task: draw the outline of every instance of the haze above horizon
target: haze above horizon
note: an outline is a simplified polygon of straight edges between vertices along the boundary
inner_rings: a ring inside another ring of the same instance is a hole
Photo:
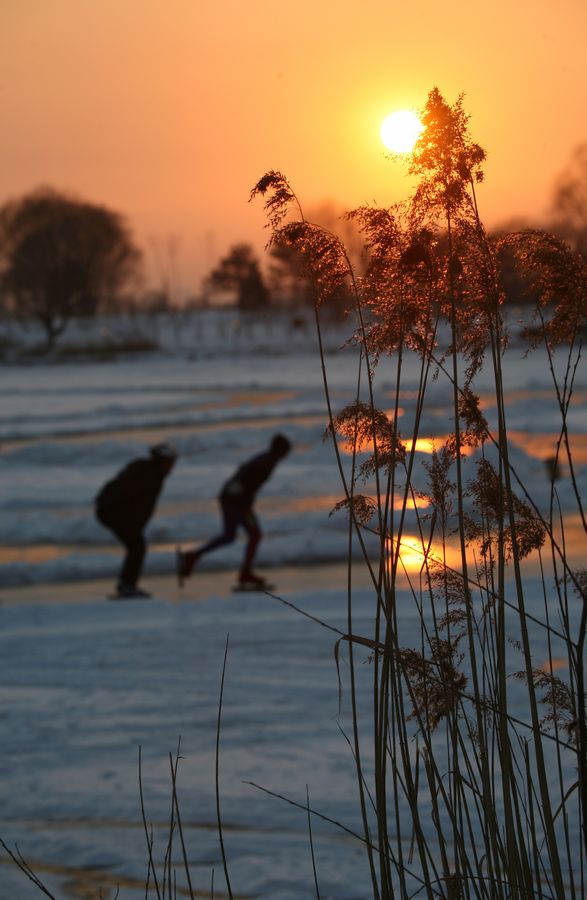
[[[260,251],[267,238],[261,205],[247,203],[251,187],[270,167],[284,172],[307,207],[329,201],[342,210],[371,201],[384,206],[408,196],[412,187],[404,164],[388,159],[378,133],[384,116],[396,109],[423,107],[429,90],[436,85],[450,104],[463,92],[473,138],[487,150],[486,179],[479,192],[481,215],[490,227],[517,217],[537,222],[547,214],[555,179],[566,166],[575,147],[587,140],[583,111],[587,108],[584,38],[587,33],[587,5],[578,0],[477,4],[466,10],[455,0],[441,6],[425,0],[417,8],[374,0],[346,11],[332,1],[277,4],[261,0],[248,7],[234,0],[206,7],[188,0],[111,0],[81,4],[75,0],[13,4],[3,0],[0,85],[3,131],[0,204],[41,185],[52,185],[125,214],[156,278],[156,250],[174,243],[182,289],[191,293],[232,243],[247,241]]]

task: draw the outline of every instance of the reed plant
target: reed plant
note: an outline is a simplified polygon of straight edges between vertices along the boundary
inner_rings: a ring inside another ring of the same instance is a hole
[[[363,274],[356,275],[343,242],[305,217],[298,198],[284,174],[270,170],[251,192],[264,200],[272,239],[302,254],[313,282],[318,339],[329,424],[343,495],[336,508],[349,514],[346,654],[358,795],[374,898],[576,898],[586,896],[587,826],[587,727],[585,713],[584,643],[587,624],[587,570],[573,565],[566,547],[569,522],[577,520],[585,540],[587,524],[573,453],[572,420],[587,309],[586,262],[550,234],[532,230],[491,237],[480,219],[476,193],[483,176],[484,150],[472,140],[462,98],[451,105],[434,88],[421,115],[424,128],[408,165],[417,185],[409,201],[386,208],[365,206],[348,213],[363,233],[368,260]],[[560,417],[546,494],[533,498],[513,450],[504,369],[509,317],[500,274],[504,252],[514,259],[536,298],[533,326],[527,333],[527,352],[544,352]],[[351,299],[358,387],[343,409],[334,409],[321,330],[323,309],[344,290]],[[372,632],[360,635],[354,627],[356,565],[367,566],[371,587]],[[439,390],[451,406],[450,422],[429,433]],[[557,475],[563,468],[575,509],[561,499]],[[482,373],[492,392],[481,404],[478,386]],[[371,684],[366,707],[359,686],[368,671]],[[394,385],[384,410],[378,384]],[[418,448],[426,437],[431,451],[423,462]],[[372,666],[358,667],[368,653]]]

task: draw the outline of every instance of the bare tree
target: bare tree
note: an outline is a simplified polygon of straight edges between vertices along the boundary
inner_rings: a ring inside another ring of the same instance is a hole
[[[159,286],[155,294],[159,301],[159,306],[161,310],[180,307],[181,279],[179,263],[178,259],[181,241],[179,235],[170,233],[163,237],[152,236],[149,242],[152,253],[152,258],[159,280]]]
[[[555,186],[553,202],[553,227],[558,234],[570,243],[573,248],[587,258],[587,142],[576,147],[568,166],[559,178]]]
[[[284,306],[313,306],[314,296],[310,277],[302,253],[282,242],[276,241],[270,244],[269,253],[268,281],[271,294],[277,304]]]
[[[265,308],[268,304],[269,296],[264,282],[259,263],[251,246],[245,243],[234,245],[209,276],[209,283],[212,287],[235,292],[239,308],[243,310],[252,310]]]
[[[42,188],[4,205],[0,210],[0,283],[4,304],[19,315],[37,319],[44,329],[49,349],[73,316],[93,316],[100,309],[115,308],[122,292],[139,274],[140,254],[122,217],[109,209],[78,200],[49,188]]]

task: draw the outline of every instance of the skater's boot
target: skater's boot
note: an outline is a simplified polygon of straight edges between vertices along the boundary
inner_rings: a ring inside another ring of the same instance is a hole
[[[119,582],[117,586],[117,592],[116,596],[121,599],[147,599],[151,597],[151,594],[135,585],[132,585],[121,582]]]
[[[265,578],[249,570],[243,570],[239,576],[239,586],[258,587],[263,587],[267,583]]]

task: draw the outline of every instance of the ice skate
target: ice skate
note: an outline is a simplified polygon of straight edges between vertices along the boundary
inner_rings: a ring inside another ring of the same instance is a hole
[[[241,592],[270,591],[275,589],[273,584],[269,582],[263,577],[252,572],[247,572],[240,575],[238,583],[234,586],[233,590],[236,592]]]
[[[147,599],[151,598],[151,594],[135,585],[117,584],[116,594],[111,595],[109,599],[117,600],[134,599]]]

